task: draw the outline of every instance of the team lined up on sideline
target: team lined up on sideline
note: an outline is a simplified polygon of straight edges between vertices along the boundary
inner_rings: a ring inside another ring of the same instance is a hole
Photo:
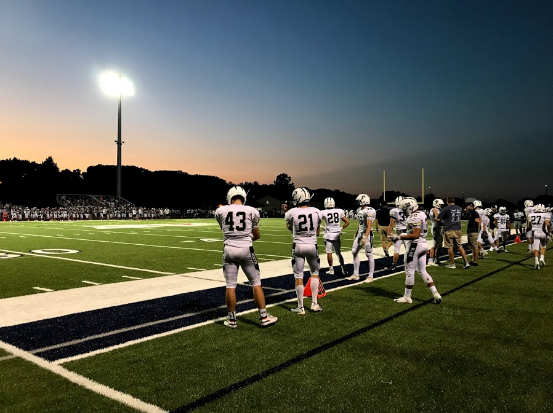
[[[445,267],[455,269],[454,248],[459,251],[464,261],[463,268],[468,269],[478,265],[478,258],[483,258],[487,253],[485,246],[497,252],[506,252],[505,243],[510,233],[511,223],[505,207],[483,210],[480,200],[467,203],[465,210],[469,215],[467,234],[473,259],[469,262],[461,241],[461,223],[462,207],[455,205],[455,197],[448,197],[446,207],[441,199],[434,200],[433,207],[428,214],[419,209],[417,201],[411,197],[396,197],[394,208],[388,212],[389,220],[379,211],[380,222],[367,194],[361,194],[356,197],[357,209],[355,216],[359,224],[352,247],[353,265],[353,274],[347,274],[341,250],[341,233],[349,224],[349,219],[343,209],[337,209],[333,198],[325,198],[323,211],[309,205],[312,196],[307,188],[296,188],[292,194],[291,208],[287,205],[282,206],[285,216],[285,224],[292,235],[292,264],[298,305],[290,310],[297,315],[305,315],[304,298],[304,270],[306,262],[310,271],[311,311],[316,313],[324,310],[318,302],[320,262],[317,249],[317,238],[323,230],[328,263],[327,274],[334,274],[333,252],[337,254],[341,275],[351,280],[360,280],[360,253],[363,249],[368,261],[369,272],[365,282],[373,282],[375,264],[373,253],[373,225],[379,224],[385,256],[389,256],[388,249],[393,245],[392,269],[396,267],[402,244],[405,249],[405,269],[406,277],[404,294],[393,301],[400,303],[412,303],[411,295],[415,282],[415,272],[419,273],[432,295],[434,303],[439,304],[442,299],[431,276],[426,270],[427,266],[439,265],[439,249],[443,247],[448,250],[449,262]],[[260,215],[257,209],[246,205],[247,193],[242,187],[234,186],[227,193],[228,204],[217,209],[215,217],[224,235],[223,270],[226,282],[226,303],[229,317],[223,324],[231,328],[237,328],[236,309],[236,290],[238,269],[242,268],[253,288],[254,300],[259,310],[261,327],[276,323],[278,318],[267,313],[259,269],[252,242],[260,238],[259,225]],[[545,248],[547,241],[551,239],[551,213],[541,204],[534,206],[529,199],[525,204],[524,216],[516,215],[522,224],[515,226],[516,231],[526,228],[529,248],[536,258],[536,270],[545,265]],[[427,246],[428,218],[432,224],[431,231],[434,242],[427,265]]]

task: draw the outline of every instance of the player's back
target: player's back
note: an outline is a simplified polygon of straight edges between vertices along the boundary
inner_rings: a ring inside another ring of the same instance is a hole
[[[544,212],[533,212],[529,214],[530,222],[532,226],[532,231],[537,231],[544,232],[546,228],[545,227],[545,221],[550,219],[548,213]]]
[[[345,216],[345,212],[341,209],[337,208],[333,208],[331,209],[327,209],[320,211],[321,218],[325,223],[325,233],[331,233],[333,234],[340,233],[341,227],[341,219]]]
[[[313,207],[304,207],[306,208],[297,207],[288,211],[285,216],[285,219],[288,224],[292,226],[293,238],[293,242],[300,244],[316,244],[317,233],[317,229],[320,225],[321,217],[320,215],[321,211]]]
[[[254,208],[247,205],[235,204],[231,204],[222,206],[216,210],[215,217],[219,224],[223,232],[225,245],[240,247],[252,246],[252,239],[250,235],[259,222],[259,212]]]
[[[395,221],[397,231],[398,230],[402,230],[406,229],[406,225],[404,213],[401,209],[397,207],[390,210],[390,217],[394,219]]]
[[[407,230],[408,233],[412,233],[415,227],[420,227],[420,235],[418,240],[416,240],[420,242],[422,240],[426,242],[427,230],[427,218],[426,214],[422,211],[416,211],[410,215],[406,220]]]

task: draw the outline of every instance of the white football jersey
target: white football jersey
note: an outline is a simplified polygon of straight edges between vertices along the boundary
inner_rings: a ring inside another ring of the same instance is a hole
[[[524,213],[519,211],[514,213],[514,219],[518,221],[524,221],[525,214]]]
[[[526,218],[529,223],[530,221],[529,215],[534,212],[534,208],[533,206],[531,207],[527,207],[524,209],[524,213]]]
[[[529,215],[531,226],[532,224],[532,231],[538,231],[545,232],[546,228],[546,221],[550,221],[549,213],[545,212],[541,213],[537,212],[533,212]]]
[[[340,236],[341,230],[341,221],[345,214],[344,210],[335,208],[320,211],[321,218],[325,223],[325,230],[324,239],[334,240]]]
[[[494,215],[494,219],[497,223],[497,228],[501,231],[507,231],[507,223],[509,220],[509,215],[507,214],[503,214],[497,213]]]
[[[363,236],[367,229],[368,225],[368,221],[374,221],[376,214],[376,210],[370,206],[366,206],[359,209],[357,215],[358,223],[359,223],[357,235],[359,236]]]
[[[420,229],[420,234],[419,238],[415,240],[410,241],[420,242],[422,241],[426,242],[427,230],[427,219],[426,214],[422,211],[417,210],[410,215],[406,220],[406,226],[408,235],[409,234],[413,233],[414,228],[419,227]]]
[[[476,210],[479,215],[480,222],[479,227],[481,231],[483,228],[483,224],[486,216],[485,211],[481,208],[477,208]]]
[[[293,239],[294,243],[301,244],[316,244],[317,240],[317,229],[320,225],[321,219],[321,211],[313,207],[300,208],[302,207],[296,207],[286,212],[285,217],[286,223],[292,227]]]
[[[431,209],[429,213],[429,220],[434,224],[439,213],[440,209],[434,207],[434,208]]]
[[[404,230],[407,228],[406,224],[406,220],[404,212],[399,208],[398,209],[397,207],[390,210],[390,217],[394,219],[395,220],[396,230]]]
[[[219,224],[223,232],[225,245],[237,247],[248,247],[252,245],[252,239],[250,235],[253,229],[257,227],[260,219],[259,211],[251,206],[236,204],[220,206],[215,213],[215,218]]]

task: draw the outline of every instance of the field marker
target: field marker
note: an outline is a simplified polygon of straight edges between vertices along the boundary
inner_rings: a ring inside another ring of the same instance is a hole
[[[100,283],[98,283],[84,280],[80,282],[92,285],[103,285]]]
[[[95,262],[68,258],[50,255],[45,255],[29,253],[12,251],[0,249],[0,251],[4,251],[10,253],[23,255],[27,255],[35,257],[40,257],[44,258],[57,259],[94,265],[104,266],[123,269],[152,273],[166,275],[175,275],[175,273],[158,271],[139,268],[122,266],[111,264]]]
[[[187,267],[187,269],[192,270],[205,271],[206,269],[197,268],[191,267]]]
[[[34,289],[47,292],[51,292],[56,291],[51,289],[46,288],[38,287],[31,287]]]
[[[140,280],[144,278],[138,277],[127,276],[123,275],[122,278],[127,278],[129,279]]]
[[[112,400],[119,402],[135,409],[141,412],[148,413],[166,413],[167,411],[162,409],[157,406],[147,403],[132,396],[109,387],[94,381],[69,370],[64,367],[47,361],[41,358],[7,343],[0,341],[0,348],[15,356],[32,363],[44,369],[60,376],[71,382],[76,384],[93,392],[104,396]]]

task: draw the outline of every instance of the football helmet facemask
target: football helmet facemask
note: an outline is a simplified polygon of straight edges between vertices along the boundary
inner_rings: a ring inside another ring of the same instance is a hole
[[[418,210],[418,205],[417,200],[411,197],[405,197],[400,201],[399,208],[403,210],[407,215],[411,215],[414,212]]]
[[[360,194],[356,197],[356,201],[359,206],[363,206],[370,205],[370,197],[366,194]]]
[[[230,204],[232,203],[232,198],[233,198],[238,196],[243,198],[243,204],[247,203],[246,202],[247,194],[246,192],[242,187],[238,186],[232,186],[227,193],[227,203]]]
[[[434,208],[436,208],[441,209],[444,204],[444,201],[442,199],[436,198],[438,199],[434,199],[433,204],[432,204]]]
[[[507,210],[506,207],[500,207],[499,209],[499,213],[502,215],[506,214]]]

